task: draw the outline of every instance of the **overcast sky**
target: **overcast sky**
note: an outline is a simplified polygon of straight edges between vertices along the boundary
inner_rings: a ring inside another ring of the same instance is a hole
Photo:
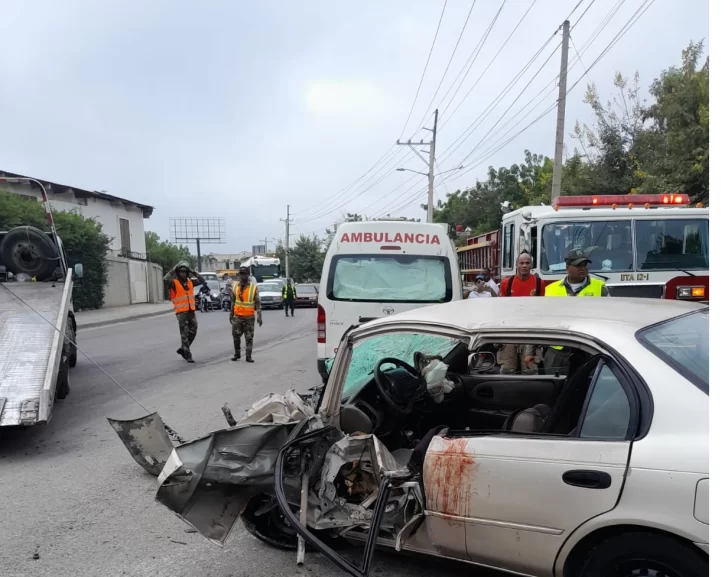
[[[227,244],[206,247],[206,253],[248,250],[266,236],[282,238],[286,204],[291,204],[292,234],[322,232],[345,211],[423,217],[426,177],[393,170],[400,167],[426,172],[426,166],[405,147],[390,148],[402,132],[428,55],[443,6],[443,0],[222,1],[203,3],[186,0],[52,0],[25,2],[0,0],[3,48],[0,58],[1,170],[25,174],[152,204],[156,209],[145,225],[168,239],[168,217],[208,216],[226,218]],[[481,74],[534,0],[507,0],[490,34],[460,88],[463,68],[502,5],[502,0],[477,0],[440,91],[435,95],[472,4],[471,0],[449,0],[424,82],[403,138],[430,138],[420,127],[431,124],[435,106],[441,111],[437,145],[439,170],[446,171],[463,163],[466,168],[435,188],[439,198],[486,175],[488,167],[522,162],[524,148],[553,157],[556,111],[550,112],[510,142],[506,142],[555,103],[559,58],[557,29],[579,0],[537,0],[521,25],[485,74]],[[657,0],[617,44],[587,74],[606,98],[612,92],[614,71],[641,75],[644,96],[662,69],[679,64],[681,50],[692,40],[708,39],[708,0]],[[571,87],[643,4],[641,0],[583,0],[572,16],[574,62],[568,76]],[[587,78],[578,83],[567,99],[567,133],[577,121],[592,118],[582,100]],[[527,72],[494,108],[490,105],[551,36],[552,40]],[[466,140],[458,139],[485,110],[492,110]],[[545,61],[544,69],[516,102],[517,97]],[[384,155],[384,160],[352,187],[340,192],[364,174]],[[512,104],[500,124],[493,126]]]

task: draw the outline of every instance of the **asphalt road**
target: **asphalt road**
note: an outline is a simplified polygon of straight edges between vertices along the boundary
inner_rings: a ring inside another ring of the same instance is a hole
[[[197,535],[185,532],[186,525],[154,500],[156,481],[135,463],[106,421],[106,417],[126,419],[140,417],[147,412],[80,353],[77,366],[71,373],[71,395],[56,404],[51,422],[45,427],[0,432],[0,575],[16,577],[100,577],[126,575],[136,577],[218,577],[315,575],[325,577],[345,575],[323,557],[310,551],[305,567],[296,567],[295,554],[276,550],[255,539],[239,524],[222,550]],[[187,364],[175,352],[179,342],[175,316],[171,315],[81,331],[78,336],[79,346],[149,411],[158,411],[167,424],[189,439],[227,426],[220,408],[226,401],[238,416],[256,400],[270,392],[283,392],[290,388],[305,390],[319,381],[315,366],[315,310],[299,310],[294,318],[285,318],[283,311],[264,311],[264,326],[256,329],[254,364],[230,362],[232,343],[227,313],[217,312],[199,314],[199,333],[192,349],[196,364]],[[433,577],[452,572],[467,576],[483,575],[483,571],[457,564],[380,552],[376,557],[372,575],[386,574],[404,577]]]

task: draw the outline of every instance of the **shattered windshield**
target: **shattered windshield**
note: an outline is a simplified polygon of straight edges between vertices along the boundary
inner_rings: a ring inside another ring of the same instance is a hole
[[[342,394],[342,400],[349,398],[358,392],[365,384],[371,380],[377,363],[384,357],[393,357],[414,366],[414,353],[418,351],[426,355],[440,355],[444,357],[459,343],[458,339],[436,335],[412,333],[393,333],[372,337],[356,344],[353,350]]]

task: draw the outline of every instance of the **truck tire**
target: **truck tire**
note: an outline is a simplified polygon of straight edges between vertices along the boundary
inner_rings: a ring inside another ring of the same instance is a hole
[[[22,226],[11,229],[0,243],[0,259],[11,273],[18,274],[23,273],[42,281],[52,276],[58,265],[58,251],[48,235],[39,229],[31,226]]]
[[[67,329],[67,335],[71,342],[68,343],[69,349],[69,355],[68,359],[69,367],[72,368],[76,366],[77,362],[77,348],[75,344],[70,344],[76,342],[76,333],[72,326],[70,326],[70,318],[69,321],[69,325]]]
[[[70,392],[69,369],[69,357],[64,357],[61,361],[59,368],[56,387],[56,399],[64,400]]]

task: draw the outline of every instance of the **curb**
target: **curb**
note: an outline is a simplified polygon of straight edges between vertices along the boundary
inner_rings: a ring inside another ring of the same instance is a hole
[[[78,330],[108,326],[133,321],[160,316],[172,313],[174,310],[169,310],[145,313],[130,316],[105,320],[101,320],[87,323],[79,323],[77,319]]]

